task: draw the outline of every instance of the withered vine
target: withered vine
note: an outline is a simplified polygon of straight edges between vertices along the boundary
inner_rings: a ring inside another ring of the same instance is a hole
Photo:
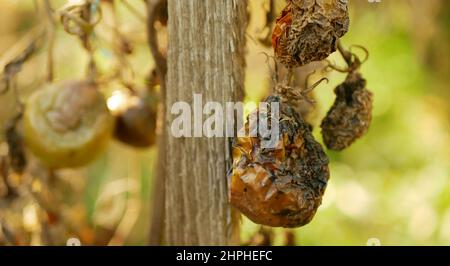
[[[68,235],[79,236],[82,242],[88,244],[105,244],[117,238],[114,231],[96,234],[97,229],[82,226],[71,221],[67,214],[63,213],[62,196],[60,174],[58,170],[83,166],[95,159],[104,151],[113,137],[131,147],[146,148],[155,145],[159,95],[162,90],[164,77],[166,71],[164,54],[152,48],[158,46],[157,32],[153,26],[148,28],[149,42],[156,64],[156,68],[148,72],[147,83],[143,86],[136,83],[137,77],[127,57],[133,53],[133,45],[121,31],[116,11],[118,5],[122,5],[142,22],[142,26],[147,27],[146,14],[137,9],[126,0],[91,0],[69,1],[62,7],[55,9],[50,0],[35,1],[36,12],[42,21],[16,45],[13,56],[9,55],[10,60],[3,67],[0,78],[0,97],[12,91],[17,103],[16,113],[5,126],[4,133],[7,145],[6,154],[0,153],[0,244],[20,245],[34,243],[37,238],[41,244],[64,244]],[[68,34],[75,36],[88,56],[85,79],[54,81],[58,67],[55,62],[55,48],[58,44],[56,32],[61,28]],[[23,98],[16,80],[23,66],[36,54],[43,50],[47,53],[45,84],[35,88],[31,95]],[[112,84],[119,84],[128,91],[127,104],[115,110],[108,108],[103,88]],[[96,60],[96,55],[101,43],[107,43],[117,63],[106,72],[99,69]],[[37,224],[29,228],[14,222],[12,218],[18,215],[15,206],[26,206],[37,218]],[[163,27],[167,25],[167,1],[153,1],[159,4],[150,10],[155,22],[159,21]],[[112,38],[108,39],[95,29],[101,24],[110,30]],[[107,12],[112,21],[105,21],[103,12]]]

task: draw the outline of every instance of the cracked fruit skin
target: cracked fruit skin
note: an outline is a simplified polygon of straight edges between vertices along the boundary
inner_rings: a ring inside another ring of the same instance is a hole
[[[111,138],[114,126],[114,119],[107,108],[104,97],[98,90],[95,84],[87,81],[67,81],[57,84],[49,84],[32,94],[26,103],[24,115],[24,137],[27,147],[47,166],[54,169],[79,167],[87,164],[93,160],[105,149]]]
[[[328,158],[319,143],[315,141],[311,133],[310,127],[288,103],[282,103],[279,96],[270,96],[265,102],[280,102],[279,133],[279,139],[274,149],[264,148],[261,144],[261,136],[255,137],[239,137],[234,140],[232,153],[233,159],[232,170],[230,174],[230,203],[251,220],[256,223],[276,227],[298,227],[308,224],[312,219],[321,203],[329,177]],[[245,128],[251,130],[255,127],[247,121]],[[266,117],[271,117],[269,112]]]

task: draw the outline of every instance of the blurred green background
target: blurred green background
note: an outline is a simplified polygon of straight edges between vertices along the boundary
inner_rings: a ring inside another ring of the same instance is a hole
[[[309,225],[292,231],[298,245],[366,245],[369,238],[376,238],[384,245],[450,245],[450,199],[449,76],[450,2],[445,0],[384,0],[379,3],[364,1],[351,1],[351,25],[349,33],[342,39],[345,46],[354,44],[363,45],[370,53],[370,57],[361,70],[374,94],[374,112],[372,125],[368,134],[348,149],[340,153],[327,151],[330,157],[331,178],[321,206],[314,219]],[[134,150],[115,141],[106,154],[85,169],[59,172],[58,186],[64,187],[70,185],[70,191],[58,196],[59,204],[65,208],[64,212],[82,233],[82,241],[95,244],[146,244],[150,215],[151,187],[155,150]],[[246,88],[246,99],[248,103],[260,101],[269,91],[271,74],[264,53],[272,54],[271,49],[265,47],[256,40],[264,27],[264,13],[268,0],[250,0],[251,19],[248,30]],[[0,1],[0,61],[25,34],[42,20],[42,13],[36,11],[33,1]],[[135,72],[135,83],[143,88],[145,78],[153,66],[145,35],[145,23],[121,1],[117,1],[120,30],[133,46],[133,53],[127,57]],[[55,46],[56,80],[80,78],[84,76],[87,57],[76,37],[68,35],[59,26]],[[42,244],[42,238],[32,230],[43,230],[42,225],[32,225],[39,222],[40,208],[30,199],[25,199],[19,205],[0,204],[1,214],[14,225],[14,230],[24,230],[25,243]],[[315,91],[317,105],[309,120],[315,125],[314,135],[321,141],[319,124],[334,100],[333,88],[344,80],[345,74],[333,73],[327,75],[331,83],[320,85]],[[25,64],[17,80],[23,98],[45,82],[45,49]],[[108,72],[115,61],[109,27],[102,22],[96,30],[96,59],[102,72]],[[0,126],[14,113],[13,94],[0,95]],[[241,238],[246,242],[260,227],[243,218]],[[275,229],[274,244],[283,245],[285,229]],[[119,84],[111,84],[104,90],[107,95],[123,90]],[[129,1],[144,16],[144,1]],[[338,55],[332,55],[330,61],[343,65]],[[61,0],[51,2],[56,9],[65,3]],[[5,144],[0,144],[0,154],[5,151]],[[277,7],[282,8],[284,1],[278,0]],[[70,232],[64,231],[64,237],[71,237]]]

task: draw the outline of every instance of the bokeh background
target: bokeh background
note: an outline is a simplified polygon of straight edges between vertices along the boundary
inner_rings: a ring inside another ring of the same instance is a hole
[[[445,0],[382,0],[379,4],[361,0],[351,2],[351,25],[349,33],[343,38],[343,45],[362,44],[370,53],[370,59],[362,66],[362,72],[375,96],[373,120],[369,133],[348,149],[339,153],[329,151],[331,178],[323,202],[313,221],[307,226],[295,230],[273,229],[273,244],[283,246],[287,232],[294,237],[296,245],[366,245],[368,239],[375,238],[383,245],[450,245],[450,199],[449,76],[450,2]],[[115,141],[106,153],[86,168],[58,172],[56,176],[36,170],[21,176],[7,176],[16,187],[25,186],[18,199],[11,200],[2,196],[5,190],[0,181],[0,245],[8,244],[6,235],[12,233],[16,244],[64,244],[69,237],[77,237],[85,244],[145,245],[149,228],[152,177],[156,148],[138,151]],[[268,0],[250,0],[250,24],[247,31],[246,107],[249,111],[269,93],[272,75],[265,54],[273,52],[257,40],[265,35],[265,11],[268,5]],[[145,7],[143,1],[116,1],[118,28],[132,46],[133,54],[126,56],[134,72],[133,80],[138,88],[145,88],[145,79],[154,66],[147,44],[144,16]],[[0,67],[4,67],[5,62],[33,28],[45,22],[42,10],[36,9],[35,1],[1,0],[0,5]],[[83,78],[88,58],[78,39],[68,34],[59,26],[56,31],[55,52],[55,80]],[[114,52],[113,19],[104,11],[103,20],[96,29],[96,47],[95,58],[103,74],[111,71],[118,62]],[[334,100],[333,88],[345,79],[345,74],[317,72],[313,79],[325,74],[331,82],[317,87],[314,94],[317,104],[309,116],[316,138],[321,141],[319,124]],[[17,85],[23,100],[34,90],[45,83],[47,57],[44,46],[23,68],[17,77]],[[16,112],[13,92],[0,96],[0,127]],[[125,99],[119,96],[125,91],[121,85],[113,82],[103,89],[109,99],[108,104],[112,109]],[[243,242],[250,241],[261,227],[243,218],[241,234]],[[339,55],[332,55],[330,61],[343,66]],[[56,222],[49,218],[48,209],[58,212]],[[0,156],[7,154],[7,146],[3,141],[0,145]],[[55,0],[51,4],[56,10],[67,1]],[[281,9],[285,1],[277,0],[276,8]],[[302,73],[307,73],[311,68],[304,68]],[[0,133],[0,142],[5,139]]]

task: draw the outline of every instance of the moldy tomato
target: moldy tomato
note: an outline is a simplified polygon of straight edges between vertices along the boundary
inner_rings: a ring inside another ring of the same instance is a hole
[[[250,219],[259,224],[277,227],[295,227],[302,226],[310,222],[321,202],[329,177],[328,158],[319,143],[314,140],[309,126],[298,113],[296,113],[290,104],[282,101],[280,96],[271,96],[265,101],[270,104],[265,115],[271,117],[270,103],[278,102],[280,107],[279,128],[279,138],[276,148],[270,149],[261,146],[262,137],[239,137],[234,140],[233,147],[233,163],[229,183],[230,203]],[[250,129],[254,127],[247,120],[246,129]]]
[[[68,168],[82,166],[93,160],[106,146],[111,137],[114,125],[114,119],[107,108],[105,100],[95,84],[87,81],[69,81],[57,84],[50,84],[35,92],[26,102],[24,116],[24,137],[27,147],[48,166],[55,169],[60,168]]]
[[[302,66],[314,61],[320,61],[326,58],[336,50],[337,40],[343,36],[348,30],[349,26],[348,5],[348,0],[288,0],[288,4],[280,16],[277,20],[272,39],[276,58],[288,68]]]
[[[325,145],[330,149],[339,151],[344,149],[351,145],[354,141],[362,136],[368,131],[372,117],[372,108],[373,96],[371,92],[366,89],[366,80],[357,72],[350,72],[344,83],[335,88],[336,99],[333,105],[321,123],[322,134]]]

